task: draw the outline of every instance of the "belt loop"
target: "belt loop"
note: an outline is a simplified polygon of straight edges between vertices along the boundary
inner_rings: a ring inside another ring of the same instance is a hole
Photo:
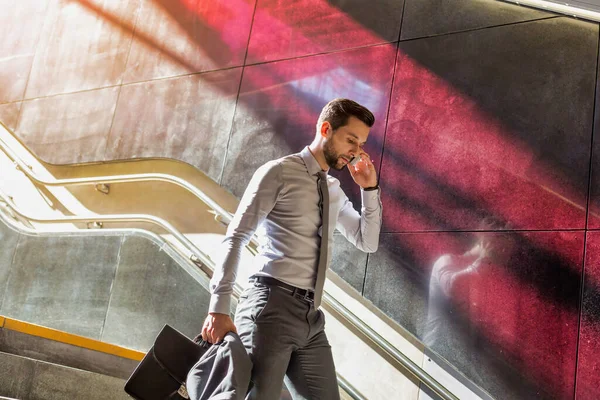
[[[307,290],[305,293],[304,298],[307,301],[313,303],[315,299],[311,298],[311,293],[312,295],[311,291]]]
[[[299,288],[294,287],[293,291],[292,292],[292,296],[293,296],[295,297],[297,293],[298,289]]]

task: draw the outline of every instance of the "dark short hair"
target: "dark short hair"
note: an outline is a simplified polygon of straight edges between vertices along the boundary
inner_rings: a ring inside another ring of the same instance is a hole
[[[361,121],[366,124],[369,128],[373,126],[375,122],[375,118],[371,111],[351,99],[337,98],[328,103],[322,110],[317,123],[317,129],[320,129],[322,123],[326,121],[329,122],[334,131],[347,124],[350,116],[354,116]]]

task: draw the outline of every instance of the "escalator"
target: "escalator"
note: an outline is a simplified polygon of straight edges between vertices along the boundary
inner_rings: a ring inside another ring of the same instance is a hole
[[[7,256],[0,271],[0,285],[6,288],[0,314],[142,352],[146,351],[162,326],[169,323],[190,337],[198,333],[207,311],[209,296],[207,289],[212,270],[215,252],[238,201],[217,184],[189,165],[172,160],[152,159],[64,166],[51,165],[38,160],[5,126],[0,131],[0,213],[5,225],[0,225],[2,254]],[[332,344],[340,385],[347,398],[362,399],[472,398],[484,398],[475,388],[466,387],[440,367],[435,379],[424,370],[433,371],[431,358],[425,357],[423,345],[352,289],[351,285],[332,272],[325,286],[326,294],[323,308],[327,318],[327,332]],[[458,397],[437,381],[440,377],[446,380],[445,385],[461,392]],[[254,249],[250,244],[242,256],[247,260],[253,257]],[[238,275],[239,285],[247,281],[247,274],[242,269]],[[235,311],[235,300],[231,312]]]

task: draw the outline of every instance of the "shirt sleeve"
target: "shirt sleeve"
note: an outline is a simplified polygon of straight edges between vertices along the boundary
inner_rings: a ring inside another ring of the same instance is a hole
[[[281,164],[276,162],[270,162],[259,168],[253,176],[241,200],[234,216],[228,227],[226,235],[220,247],[219,256],[216,261],[214,273],[210,283],[211,298],[208,312],[229,314],[231,298],[243,247],[248,244],[257,227],[263,222],[275,205],[283,187]]]
[[[364,252],[372,253],[377,250],[379,242],[379,238],[382,222],[382,207],[380,197],[380,189],[369,191],[365,191],[361,189],[362,205],[360,214],[355,210],[352,203],[346,196],[344,204],[339,212],[336,227],[344,236],[350,242],[359,249]]]

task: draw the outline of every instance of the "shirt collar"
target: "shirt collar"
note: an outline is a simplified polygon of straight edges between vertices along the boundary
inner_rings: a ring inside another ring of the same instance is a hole
[[[307,168],[308,173],[311,175],[315,175],[322,171],[322,170],[318,162],[307,145],[301,152],[300,154]],[[329,173],[329,168],[323,172]]]

